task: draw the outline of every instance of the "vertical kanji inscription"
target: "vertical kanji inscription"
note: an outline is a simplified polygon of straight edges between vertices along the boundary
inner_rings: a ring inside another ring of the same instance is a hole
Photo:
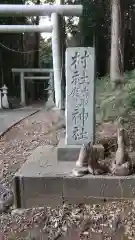
[[[94,54],[93,48],[68,48],[66,54],[66,119],[66,139],[68,144],[82,144],[91,140],[92,140],[93,130],[93,120],[92,114],[94,113],[93,109],[94,93],[93,95],[94,89]],[[91,57],[93,53],[93,58]]]

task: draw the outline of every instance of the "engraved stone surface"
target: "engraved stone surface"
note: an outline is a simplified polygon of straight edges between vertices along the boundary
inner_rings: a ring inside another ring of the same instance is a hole
[[[72,48],[67,48],[66,53],[66,144],[71,145],[79,145],[93,141],[94,133],[95,114],[94,107],[95,103],[94,96],[94,79],[95,71],[94,67],[95,57],[95,53],[94,48],[88,47],[87,48],[83,47],[74,47]]]

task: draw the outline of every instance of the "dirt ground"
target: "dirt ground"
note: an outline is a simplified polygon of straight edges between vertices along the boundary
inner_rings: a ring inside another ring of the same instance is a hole
[[[31,154],[34,149],[40,145],[46,145],[44,144],[50,145],[50,144],[55,146],[57,145],[59,140],[60,134],[64,134],[64,129],[62,128],[64,124],[63,117],[58,113],[60,112],[53,111],[49,111],[41,110],[41,111],[34,115],[28,118],[21,123],[12,128],[9,132],[7,132],[0,142],[0,171],[1,169],[0,179],[2,183],[4,182],[9,183],[12,179],[12,177],[17,170],[24,163],[27,158],[27,156]]]
[[[27,157],[31,154],[33,150],[40,145],[50,144],[56,146],[58,143],[59,139],[64,133],[64,124],[63,117],[57,112],[52,110],[48,111],[42,110],[34,115],[28,118],[19,124],[15,126],[1,138],[0,143],[0,182],[9,186],[12,187],[12,181],[14,174],[22,165],[26,161]],[[22,229],[25,229],[27,225],[33,225],[33,223],[38,221],[36,219],[40,218],[39,222],[41,221],[44,210],[42,209],[35,209],[27,211],[21,210],[19,211],[19,215],[21,220],[18,219],[18,211],[16,220],[16,211],[10,209],[6,214],[4,213],[0,215],[0,228],[1,232],[10,233],[15,231],[18,232],[22,232]],[[28,221],[24,220],[24,215],[30,215],[32,219],[28,216]],[[23,223],[18,225],[18,221]]]
[[[0,240],[5,238],[10,240],[17,239],[29,240],[36,239],[72,239],[76,240],[83,239],[125,239],[135,239],[135,206],[134,202],[124,201],[120,202],[115,202],[98,205],[97,204],[89,205],[69,206],[65,205],[60,208],[52,209],[48,208],[20,209],[22,210],[14,209],[14,206],[10,208],[7,212],[0,215]],[[48,111],[43,110],[25,120],[11,129],[0,141],[0,182],[6,184],[11,187],[12,179],[15,173],[27,159],[28,155],[30,155],[34,149],[40,145],[50,144],[56,146],[61,136],[64,136],[65,131],[64,120],[64,115],[62,115],[58,112],[51,110]],[[115,127],[110,129],[109,125],[98,127],[99,135],[104,134],[109,134],[106,132],[111,132],[111,135],[115,136]],[[72,230],[72,226],[74,228],[68,236],[61,238],[61,234],[66,233],[68,229]],[[73,226],[75,223],[78,227],[77,232]],[[78,230],[84,233],[82,235],[78,235]],[[132,131],[130,123],[129,125],[129,131]],[[92,231],[99,232],[93,235]],[[129,238],[125,237],[125,234],[128,234]],[[135,120],[135,116],[133,115],[133,119]],[[132,121],[132,125],[134,125],[134,121]]]

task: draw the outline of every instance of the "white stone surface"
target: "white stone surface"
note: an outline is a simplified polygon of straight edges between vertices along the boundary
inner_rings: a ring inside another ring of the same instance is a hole
[[[8,89],[6,85],[5,84],[2,88],[2,95],[3,93],[2,100],[2,104],[3,108],[9,109],[7,108],[9,108],[8,95],[7,97],[8,91]]]
[[[87,48],[83,47],[75,47],[71,48],[67,48],[66,53],[66,144],[71,145],[78,145],[86,143],[93,140],[94,135],[95,113],[95,98],[94,89],[95,69],[94,65],[95,61],[95,53],[94,48],[88,47]]]

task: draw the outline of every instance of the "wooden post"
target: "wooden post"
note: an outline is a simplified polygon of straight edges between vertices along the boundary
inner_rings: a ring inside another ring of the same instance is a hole
[[[20,78],[21,92],[21,105],[24,106],[26,105],[25,92],[25,83],[24,76],[24,72],[20,72]]]

